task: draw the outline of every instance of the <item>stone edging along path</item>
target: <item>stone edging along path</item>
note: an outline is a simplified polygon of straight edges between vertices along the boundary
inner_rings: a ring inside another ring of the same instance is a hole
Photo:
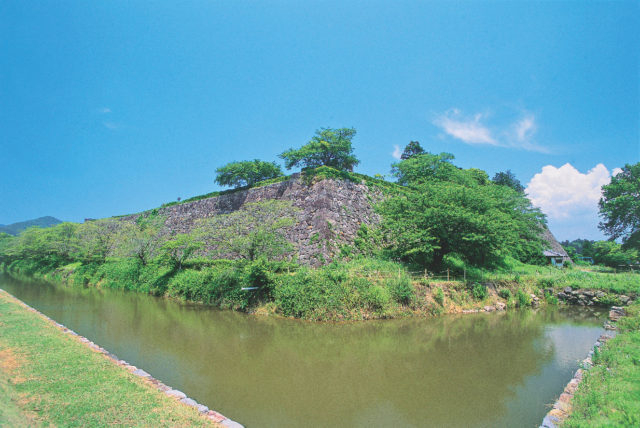
[[[592,356],[595,350],[591,350],[586,358],[581,362],[580,367],[566,386],[551,410],[546,415],[539,428],[557,428],[567,419],[571,412],[571,402],[579,384],[583,378],[584,372],[593,366]],[[609,331],[601,335],[598,340],[594,345],[594,349],[599,348],[607,341],[616,336],[615,328],[606,320],[603,326]],[[608,317],[613,321],[616,321],[625,314],[624,308],[613,306]]]
[[[14,299],[19,304],[26,309],[36,314],[62,332],[73,336],[80,342],[84,344],[92,350],[103,355],[117,365],[124,368],[133,374],[144,379],[164,394],[198,410],[203,416],[223,426],[233,428],[245,428],[241,424],[230,419],[216,411],[210,409],[206,406],[197,402],[191,398],[187,397],[185,393],[175,389],[154,378],[142,369],[132,365],[114,355],[98,345],[45,315],[4,290],[0,289],[0,293],[4,293]]]

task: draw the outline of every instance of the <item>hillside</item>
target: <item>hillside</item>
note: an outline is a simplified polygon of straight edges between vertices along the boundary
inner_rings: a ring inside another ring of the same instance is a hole
[[[15,223],[8,225],[0,225],[0,233],[6,233],[12,235],[17,235],[22,231],[30,227],[36,226],[39,227],[50,227],[63,222],[58,219],[51,216],[45,216],[39,218]]]
[[[248,204],[272,200],[289,201],[296,209],[296,223],[285,231],[285,237],[294,247],[292,254],[297,261],[304,265],[318,267],[331,261],[339,252],[341,247],[353,245],[362,226],[370,226],[378,224],[382,219],[373,207],[386,196],[397,191],[395,184],[360,175],[343,173],[339,176],[328,174],[317,174],[312,179],[295,174],[285,180],[249,189],[240,190],[171,205],[161,207],[152,211],[165,219],[165,226],[172,234],[192,232],[200,220],[239,211]],[[566,254],[549,229],[545,227],[541,237],[547,244],[545,248]],[[149,215],[150,211],[145,213],[121,217],[124,220],[133,220],[142,215]]]

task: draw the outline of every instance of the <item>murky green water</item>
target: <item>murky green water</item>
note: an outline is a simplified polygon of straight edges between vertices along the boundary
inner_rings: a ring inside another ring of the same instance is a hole
[[[392,320],[346,324],[316,324],[290,320],[268,319],[174,302],[137,294],[104,290],[71,288],[17,280],[0,276],[0,287],[63,324],[202,403],[250,427],[394,426],[439,427],[537,427],[548,409],[599,336],[604,315],[584,308],[531,310],[422,319]]]

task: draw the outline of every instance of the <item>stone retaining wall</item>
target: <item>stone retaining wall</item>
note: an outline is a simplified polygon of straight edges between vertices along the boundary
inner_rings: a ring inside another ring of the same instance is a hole
[[[291,201],[293,206],[298,209],[297,223],[286,231],[285,238],[294,245],[294,255],[301,264],[311,266],[319,266],[329,262],[339,251],[339,244],[352,245],[362,223],[369,225],[379,223],[380,218],[374,211],[373,205],[381,197],[379,193],[370,190],[366,184],[343,180],[325,179],[308,184],[295,173],[290,180],[261,187],[239,191],[206,199],[159,208],[158,214],[166,217],[165,225],[173,233],[186,233],[191,231],[199,219],[230,213],[240,209],[246,204],[274,199]],[[122,217],[125,220],[135,220],[140,214]]]
[[[567,303],[583,306],[604,305],[610,305],[613,299],[617,303],[624,305],[631,304],[636,296],[619,295],[615,294],[609,294],[603,291],[596,290],[576,289],[575,290],[570,287],[566,287],[562,291],[557,293],[556,295],[558,299]],[[547,289],[545,292],[553,293],[553,289]]]

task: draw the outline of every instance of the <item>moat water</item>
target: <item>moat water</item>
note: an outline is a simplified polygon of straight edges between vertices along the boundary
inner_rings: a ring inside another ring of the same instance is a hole
[[[539,310],[516,310],[498,313],[375,321],[340,324],[324,324],[252,316],[127,292],[61,286],[0,276],[0,287],[47,315],[167,384],[248,427],[317,427],[332,426],[365,427],[536,427],[601,334],[605,310],[581,308],[547,308]]]

